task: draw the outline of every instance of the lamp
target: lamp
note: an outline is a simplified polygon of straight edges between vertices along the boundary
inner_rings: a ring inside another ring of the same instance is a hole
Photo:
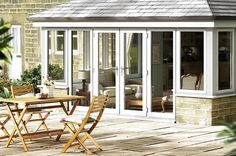
[[[90,71],[83,70],[79,70],[78,75],[78,79],[81,79],[82,81],[82,89],[85,93],[86,85],[86,79],[87,81],[90,77]]]

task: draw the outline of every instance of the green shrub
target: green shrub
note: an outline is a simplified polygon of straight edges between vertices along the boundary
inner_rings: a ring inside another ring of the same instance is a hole
[[[38,65],[37,67],[27,70],[24,71],[21,76],[21,80],[16,81],[11,83],[13,83],[13,85],[17,85],[32,84],[34,88],[35,92],[36,93],[40,92],[39,88],[36,86],[41,84],[41,65]]]
[[[59,80],[64,79],[64,71],[60,66],[56,64],[57,65],[51,64],[49,64],[49,73],[48,74],[50,78],[51,76],[52,80]]]
[[[226,127],[227,128],[218,133],[218,136],[225,137],[230,137],[224,142],[226,145],[229,144],[236,143],[236,122],[231,122],[233,123],[226,123],[224,124]],[[233,150],[226,154],[226,156],[236,156],[236,149]]]
[[[27,70],[26,70],[22,73],[20,81],[19,79],[15,80],[1,80],[0,83],[0,97],[5,97],[6,94],[7,96],[6,88],[8,90],[10,90],[10,86],[13,85],[23,85],[32,84],[34,88],[35,93],[41,92],[40,91],[40,90],[37,86],[37,85],[41,85],[41,65],[38,65],[37,67]],[[52,78],[56,80],[61,79],[63,78],[64,72],[62,68],[61,69],[59,65],[51,65],[50,63],[49,68],[49,75],[52,75]],[[4,89],[5,87],[6,89]],[[10,95],[9,96],[10,98]]]
[[[4,86],[0,92],[0,97],[5,98],[10,98],[11,96],[9,89],[5,87]]]

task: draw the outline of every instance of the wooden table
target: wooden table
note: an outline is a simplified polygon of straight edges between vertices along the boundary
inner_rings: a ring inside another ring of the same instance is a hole
[[[51,109],[62,108],[66,115],[72,115],[80,101],[80,100],[86,98],[83,96],[65,96],[61,97],[56,97],[43,99],[39,99],[35,97],[21,98],[1,99],[0,101],[5,105],[12,120],[14,125],[13,129],[9,138],[6,144],[6,147],[10,147],[9,146],[12,141],[13,137],[19,137],[21,142],[23,145],[25,151],[28,151],[28,148],[25,142],[26,139],[36,138],[55,135],[61,134],[63,130],[61,129],[44,131],[29,133],[26,132],[24,135],[22,132],[22,128],[20,128],[25,126],[24,123],[23,119],[26,112],[30,111],[34,111],[46,109]],[[64,105],[64,102],[68,102],[69,101],[75,101],[73,106],[70,112],[67,112],[67,111]],[[16,109],[16,108],[12,106],[12,103],[24,105],[22,109]],[[13,113],[17,113],[21,114],[18,116]],[[39,107],[33,107],[35,106],[41,106]]]

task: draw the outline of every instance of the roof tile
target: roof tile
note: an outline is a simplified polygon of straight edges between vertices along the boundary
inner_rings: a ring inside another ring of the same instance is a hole
[[[41,12],[30,17],[30,19],[37,21],[38,20],[46,20],[47,18],[54,17],[53,19],[64,17],[76,18],[83,17],[90,17],[94,18],[109,17],[152,17],[150,16],[157,17],[197,17],[229,16],[236,16],[236,0],[72,0],[57,6],[53,8]]]

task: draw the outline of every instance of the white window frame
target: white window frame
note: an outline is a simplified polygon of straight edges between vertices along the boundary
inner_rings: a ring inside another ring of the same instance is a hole
[[[52,52],[48,47],[48,43],[49,39],[48,34],[49,31],[53,31],[55,34],[58,31],[64,31],[64,53],[62,50],[62,53],[60,55],[63,55],[64,67],[64,81],[62,82],[55,80],[55,85],[59,87],[67,87],[69,83],[68,80],[69,79],[68,76],[69,71],[68,66],[69,68],[68,62],[70,62],[71,61],[67,59],[71,58],[69,57],[69,53],[71,48],[71,45],[69,44],[71,41],[72,40],[68,37],[70,32],[66,29],[53,29],[47,28],[49,29],[46,29],[47,46],[44,46],[48,49],[42,48],[42,50],[46,51],[46,56],[47,54],[46,61],[45,71],[44,77],[47,77],[48,73],[49,57],[50,54],[54,54],[49,52],[51,51]],[[53,40],[55,41],[55,49],[57,45],[57,40]],[[54,55],[59,55],[58,54],[56,54],[56,50]],[[56,39],[56,35],[53,36],[55,36],[54,39]],[[43,62],[45,62],[44,60]]]
[[[14,54],[15,52],[16,56],[20,56],[22,55],[21,44],[21,25],[12,25],[11,29],[10,30],[11,36],[14,38],[10,41],[10,45],[14,48]]]
[[[176,32],[176,96],[183,96],[194,97],[198,97],[207,96],[207,84],[206,86],[207,78],[207,74],[210,74],[209,70],[207,68],[207,30],[205,29],[178,29]],[[204,52],[203,53],[203,66],[204,82],[204,86],[203,90],[189,90],[181,89],[181,32],[202,32],[203,34],[203,48]],[[211,79],[209,82],[212,81]]]
[[[234,42],[234,29],[217,29],[216,32],[217,39],[216,46],[217,63],[217,71],[216,69],[217,76],[216,85],[217,90],[217,94],[224,94],[234,92],[235,86],[235,81],[234,83],[235,77],[235,64],[234,55],[235,57],[234,50],[235,52],[234,45],[235,47]],[[231,32],[231,49],[230,53],[231,51],[230,62],[231,62],[230,69],[230,77],[231,85],[230,83],[231,88],[222,90],[219,90],[219,60],[218,53],[219,55],[219,32]]]

